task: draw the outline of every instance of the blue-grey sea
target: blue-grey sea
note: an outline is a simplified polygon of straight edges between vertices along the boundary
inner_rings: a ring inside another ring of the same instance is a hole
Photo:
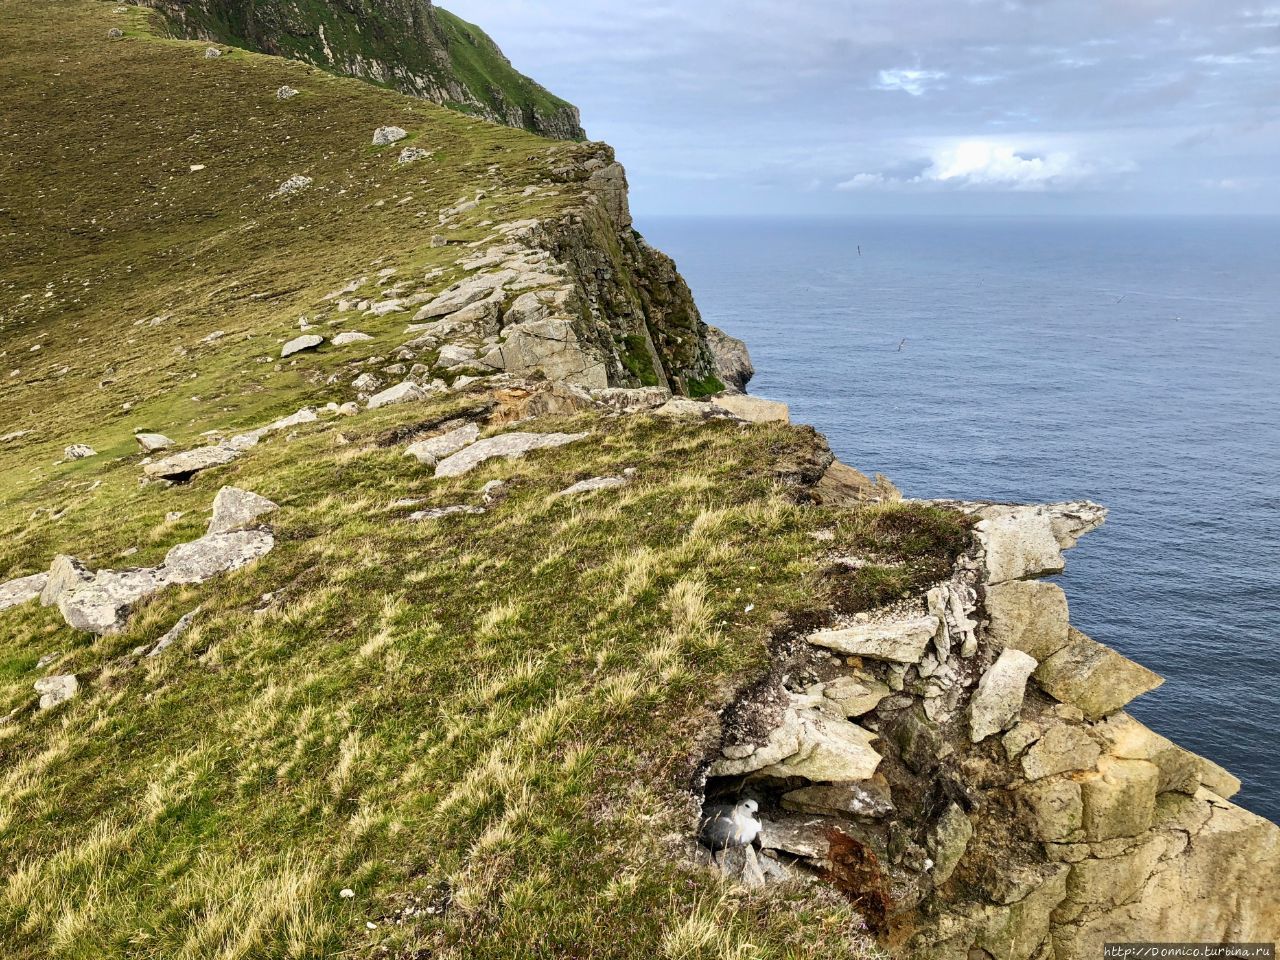
[[[886,473],[910,496],[1036,501],[1089,498],[1111,507],[1109,525],[1080,542],[1062,579],[1077,627],[1166,676],[1165,686],[1133,704],[1134,715],[1170,738],[1227,766],[1245,781],[1240,803],[1280,821],[1280,288],[1280,219],[928,218],[795,220],[640,218],[647,239],[676,258],[708,321],[747,341],[758,371],[751,392],[790,403],[795,421],[811,423],[828,436],[838,456],[865,471]]]

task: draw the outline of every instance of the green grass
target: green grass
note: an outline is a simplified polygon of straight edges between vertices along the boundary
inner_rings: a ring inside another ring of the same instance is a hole
[[[298,64],[244,52],[207,62],[201,45],[151,37],[144,12],[86,0],[52,0],[38,7],[1,0],[0,219],[7,254],[0,286],[0,432],[33,431],[0,447],[0,580],[42,570],[61,551],[97,566],[149,565],[204,530],[215,491],[231,483],[277,500],[275,551],[254,566],[203,585],[159,593],[114,637],[74,634],[55,611],[31,605],[0,612],[0,716],[25,710],[0,730],[0,954],[8,960],[405,957],[822,958],[873,953],[858,916],[829,890],[747,893],[688,863],[695,769],[717,742],[717,712],[766,668],[779,617],[832,606],[846,585],[826,572],[832,556],[861,553],[923,581],[957,543],[950,516],[897,506],[838,511],[804,506],[781,478],[815,455],[813,433],[784,426],[682,425],[648,418],[544,417],[527,428],[591,431],[590,441],[440,482],[402,452],[418,428],[485,408],[483,390],[277,433],[234,463],[180,486],[144,485],[131,431],[144,426],[193,445],[203,431],[259,425],[308,403],[350,398],[328,382],[352,357],[330,348],[282,365],[274,358],[302,314],[327,327],[326,294],[386,266],[448,282],[466,245],[431,248],[437,211],[482,188],[489,196],[453,238],[482,241],[485,221],[552,215],[582,200],[570,192],[524,197],[548,172],[547,142]],[[395,500],[420,497],[426,506],[477,503],[481,486],[504,479],[508,495],[484,514],[415,525]],[[57,653],[49,672],[78,674],[82,695],[54,713],[30,713],[38,657]],[[402,124],[437,157],[405,169],[367,143],[375,125]],[[631,486],[570,501],[551,496],[578,480],[637,468]],[[131,656],[201,604],[194,629],[155,661]],[[358,322],[384,354],[402,341],[404,316]],[[315,177],[313,189],[282,203],[263,198],[293,172]],[[68,442],[90,442],[100,455],[77,463],[56,463]],[[285,82],[303,93],[283,104],[273,94]],[[128,40],[105,40],[114,25],[127,26]]]

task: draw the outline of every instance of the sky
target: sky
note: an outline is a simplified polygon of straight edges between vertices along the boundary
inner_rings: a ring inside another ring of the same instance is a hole
[[[611,143],[628,169],[634,206],[641,214],[910,213],[1280,213],[1280,0],[647,0],[445,0],[443,5],[489,32],[518,68],[581,108],[589,136]]]

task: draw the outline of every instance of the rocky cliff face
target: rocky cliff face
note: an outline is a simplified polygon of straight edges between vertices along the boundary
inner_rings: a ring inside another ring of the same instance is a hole
[[[337,73],[358,77],[480,117],[556,139],[585,140],[578,110],[515,70],[497,46],[483,31],[424,0],[343,0],[333,3],[297,0],[139,0],[165,14],[172,32],[178,36],[221,42],[304,61]]]
[[[1145,941],[1273,942],[1280,934],[1280,828],[1228,802],[1241,784],[1226,771],[1159,736],[1123,711],[1128,702],[1162,683],[1157,675],[1070,627],[1066,597],[1058,586],[1035,579],[1064,569],[1063,551],[1103,522],[1105,510],[1088,503],[1030,506],[952,503],[974,523],[972,542],[946,583],[891,607],[832,620],[787,649],[774,684],[755,690],[731,711],[726,738],[708,766],[708,794],[757,797],[762,809],[761,858],[749,851],[730,860],[734,871],[756,885],[817,871],[856,900],[888,943],[915,956],[1010,960],[1097,958],[1105,943]]]

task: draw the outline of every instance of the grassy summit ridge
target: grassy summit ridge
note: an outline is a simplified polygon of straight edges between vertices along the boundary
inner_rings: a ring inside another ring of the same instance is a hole
[[[340,74],[355,76],[504,124],[559,139],[584,140],[577,109],[516,70],[486,32],[425,0],[347,0],[341,3],[295,0],[145,0],[146,4],[166,13],[167,28],[177,36],[207,39],[304,61]]]
[[[838,512],[799,504],[826,449],[811,430],[677,422],[583,411],[541,416],[521,429],[589,432],[589,441],[441,481],[402,451],[427,426],[459,416],[502,431],[502,399],[483,383],[424,401],[301,426],[182,486],[144,485],[134,429],[164,431],[183,447],[342,395],[352,356],[331,349],[279,362],[279,347],[304,315],[330,334],[331,293],[350,277],[433,275],[441,287],[462,273],[457,261],[492,240],[492,224],[588,211],[586,184],[555,179],[568,148],[286,60],[237,51],[207,61],[203,44],[157,38],[144,11],[86,0],[0,1],[3,64],[0,217],[7,255],[0,281],[0,582],[46,569],[55,553],[71,553],[96,569],[159,563],[169,548],[200,535],[218,487],[230,483],[276,500],[276,549],[259,563],[203,586],[171,588],[141,606],[122,633],[100,637],[71,631],[55,610],[29,604],[0,611],[0,732],[0,951],[7,960],[276,957],[826,957],[870,950],[857,915],[833,894],[747,895],[685,861],[695,807],[689,789],[741,678],[764,669],[781,615],[831,603],[822,557],[831,550],[874,551],[906,591],[938,574],[905,530],[951,522],[943,512],[904,505]],[[32,683],[49,673],[78,675],[80,696],[53,712],[33,711]],[[495,479],[507,485],[485,514],[411,523],[415,508],[481,503],[479,488]],[[395,351],[406,317],[359,316],[368,355]],[[635,469],[630,486],[570,500],[552,496],[577,480]],[[145,661],[134,654],[199,605],[193,629],[163,656]],[[438,212],[479,191],[485,194],[437,247]],[[390,151],[369,146],[372,127],[392,122],[413,132]],[[435,151],[432,160],[399,166],[394,153],[414,143]],[[267,197],[295,173],[314,184],[291,198]],[[61,463],[69,443],[91,443],[97,456]],[[274,93],[287,83],[302,93],[284,102]]]

